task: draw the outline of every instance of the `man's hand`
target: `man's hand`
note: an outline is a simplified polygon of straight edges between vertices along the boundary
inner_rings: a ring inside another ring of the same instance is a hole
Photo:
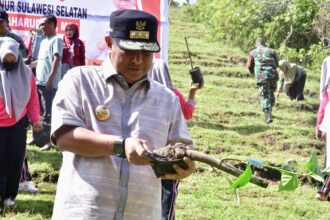
[[[150,161],[144,154],[144,152],[150,148],[147,143],[146,141],[140,139],[134,138],[128,137],[130,138],[126,138],[125,143],[125,147],[126,157],[129,162],[136,165],[151,165]]]
[[[175,164],[173,166],[176,172],[175,174],[167,174],[161,177],[163,179],[182,179],[187,177],[192,174],[195,170],[196,169],[195,162],[188,157],[184,157],[183,159],[186,164],[187,164],[188,168],[189,169],[182,169],[179,165]]]
[[[28,66],[31,68],[36,68],[38,62],[36,61],[32,61],[34,62],[31,62]]]
[[[49,92],[51,92],[53,88],[53,82],[52,84],[53,80],[50,78],[48,78],[46,85],[46,90]]]
[[[39,132],[43,130],[43,122],[40,120],[32,122],[33,131],[35,132]]]

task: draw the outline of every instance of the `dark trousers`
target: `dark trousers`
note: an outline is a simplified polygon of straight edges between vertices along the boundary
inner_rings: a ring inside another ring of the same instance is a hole
[[[40,111],[42,115],[43,121],[47,123],[48,125],[51,121],[51,115],[52,103],[57,90],[55,89],[54,89],[51,91],[47,91],[45,86],[37,85],[38,91],[39,100],[40,106]]]
[[[175,218],[175,214],[174,210],[175,202],[178,192],[178,190],[179,180],[171,180],[163,179],[161,180],[162,186],[162,194],[161,198],[162,200],[162,220],[174,220]]]
[[[304,100],[304,93],[303,95],[305,84],[306,78],[306,74],[303,74],[297,82],[292,83],[292,85],[287,88],[285,88],[286,93],[290,98],[291,99]]]
[[[26,148],[27,131],[29,123],[28,117],[26,116],[14,125],[9,127],[0,127],[0,200],[0,204],[2,204],[3,200],[9,198],[14,199],[17,195],[21,174],[22,166],[25,154]]]

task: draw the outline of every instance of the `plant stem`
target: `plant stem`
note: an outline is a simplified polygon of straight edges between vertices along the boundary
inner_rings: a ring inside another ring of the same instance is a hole
[[[300,174],[287,170],[286,170],[279,168],[267,165],[264,167],[278,171],[282,173],[284,172],[289,174],[301,176],[310,176],[310,174]]]
[[[197,151],[191,150],[187,150],[186,152],[186,156],[193,160],[205,163],[213,167],[215,167],[221,170],[234,176],[238,177],[243,171],[236,168],[228,164],[224,163],[223,164],[223,160],[219,160],[212,157],[206,154]],[[266,189],[269,183],[269,182],[261,178],[254,175],[250,178],[250,182]]]

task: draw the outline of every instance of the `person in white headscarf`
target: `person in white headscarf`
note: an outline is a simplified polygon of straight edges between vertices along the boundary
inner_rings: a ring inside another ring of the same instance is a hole
[[[40,119],[38,96],[34,77],[30,68],[25,65],[22,56],[19,52],[19,44],[14,40],[8,37],[0,37],[0,124],[0,210],[4,205],[9,206],[14,205],[14,200],[17,195],[19,183],[21,175],[21,170],[26,148],[27,128],[31,121],[33,129],[37,132],[43,129],[42,121]]]
[[[306,73],[303,67],[300,66],[294,63],[289,63],[288,61],[284,60],[280,60],[279,63],[279,77],[277,95],[278,97],[281,91],[282,92],[284,86],[285,94],[286,92],[287,96],[292,100],[295,99],[299,101],[304,99],[304,90],[306,78]]]

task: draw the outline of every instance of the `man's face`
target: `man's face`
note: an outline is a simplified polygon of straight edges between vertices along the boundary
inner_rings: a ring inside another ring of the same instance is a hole
[[[54,24],[48,21],[47,18],[41,18],[39,26],[42,32],[45,36],[51,36],[55,33],[55,29]]]
[[[114,67],[117,71],[119,73],[125,78],[127,82],[131,84],[134,83],[147,75],[149,70],[151,67],[153,59],[153,53],[144,51],[126,51],[122,50],[117,46],[115,42],[110,42],[110,47],[111,51],[110,54],[111,62]]]
[[[4,20],[0,20],[0,34],[1,36],[5,35],[5,34],[7,30],[8,22]]]

